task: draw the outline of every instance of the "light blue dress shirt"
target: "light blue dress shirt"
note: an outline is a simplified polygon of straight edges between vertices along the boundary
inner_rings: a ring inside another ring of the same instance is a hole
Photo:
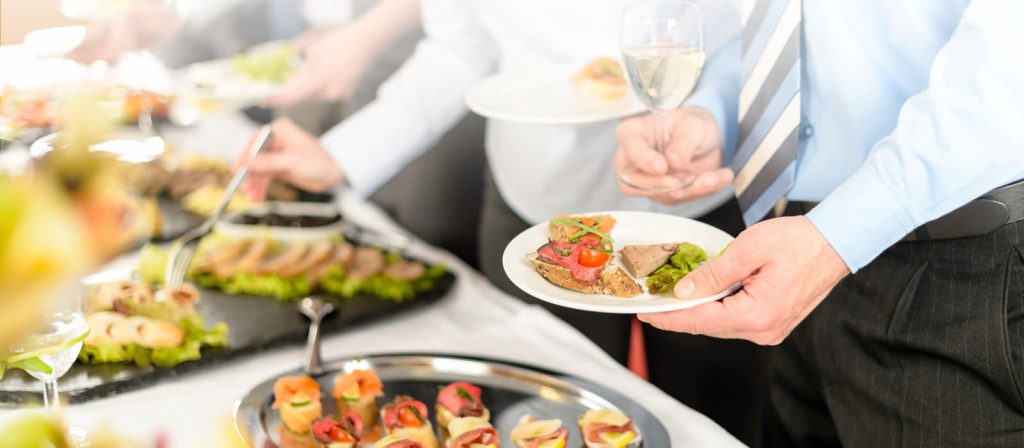
[[[789,200],[820,202],[807,216],[853,272],[857,271],[916,227],[953,210],[992,189],[1024,177],[1024,0],[803,0],[803,126],[794,187],[787,196]],[[709,60],[704,83],[688,104],[706,106],[724,125],[727,162],[735,144],[739,59],[738,45],[734,45]]]

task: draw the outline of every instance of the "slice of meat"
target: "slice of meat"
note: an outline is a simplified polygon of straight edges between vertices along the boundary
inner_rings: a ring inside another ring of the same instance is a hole
[[[257,268],[261,261],[270,250],[270,242],[265,239],[261,239],[252,243],[244,254],[235,260],[218,264],[213,267],[212,273],[219,278],[228,278],[239,274],[251,272]]]
[[[580,265],[578,261],[579,253],[581,245],[577,244],[572,244],[562,241],[552,241],[538,248],[537,252],[542,260],[565,268],[569,270],[575,280],[587,285],[593,285],[600,276],[606,266],[588,267]]]
[[[635,278],[640,278],[645,277],[658,268],[666,263],[678,247],[678,243],[664,243],[662,244],[640,245],[632,245],[623,247],[620,252],[622,256],[623,263],[630,274]]]
[[[201,271],[212,271],[217,265],[228,262],[240,256],[249,245],[250,241],[245,239],[236,239],[212,249],[198,262],[194,268]]]
[[[468,416],[477,417],[483,416],[486,410],[481,401],[481,389],[475,385],[465,382],[453,382],[438,392],[437,402],[457,417],[464,417]]]
[[[256,272],[261,274],[270,273],[278,273],[284,268],[301,260],[308,250],[309,246],[303,243],[296,243],[285,248],[276,255],[264,261],[257,267]]]
[[[277,272],[284,277],[294,277],[309,271],[323,261],[330,257],[334,247],[330,241],[322,240],[314,243],[303,257],[294,263],[285,266]]]
[[[634,431],[632,421],[624,425],[618,426],[605,423],[595,423],[585,428],[585,440],[592,442],[602,442],[603,440],[600,436],[605,433],[610,432],[622,433],[628,431]]]
[[[552,440],[562,439],[563,441],[568,440],[569,432],[567,428],[560,428],[558,430],[542,436],[524,441],[523,444],[526,448],[538,448],[543,443]]]
[[[554,285],[583,293],[594,294],[607,294],[619,297],[634,297],[643,293],[643,288],[626,273],[613,264],[609,264],[600,274],[599,278],[591,284],[586,284],[575,279],[570,270],[549,261],[545,261],[536,253],[531,253],[526,255],[527,260],[532,264],[539,274]]]
[[[485,446],[488,445],[498,445],[500,442],[500,437],[496,429],[491,426],[486,428],[480,428],[462,433],[447,445],[451,448],[467,448],[477,444]]]
[[[349,242],[341,242],[334,246],[332,255],[310,270],[308,277],[310,284],[315,284],[321,280],[331,268],[336,267],[345,268],[352,260],[354,253],[354,248]]]
[[[399,280],[410,281],[420,278],[426,271],[426,267],[421,263],[414,261],[402,260],[390,264],[384,269],[383,273],[385,276]]]
[[[354,257],[351,264],[348,269],[347,273],[348,277],[358,280],[362,280],[380,272],[385,268],[385,259],[384,255],[379,249],[364,247],[355,249]]]

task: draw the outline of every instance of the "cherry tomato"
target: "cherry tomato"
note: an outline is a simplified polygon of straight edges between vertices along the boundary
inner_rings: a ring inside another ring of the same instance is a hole
[[[398,412],[398,418],[402,425],[406,427],[417,427],[421,425],[420,421],[412,410],[407,406],[401,408]]]
[[[578,260],[581,265],[587,267],[596,267],[604,265],[609,260],[610,256],[608,253],[588,248],[582,248],[580,251]]]
[[[336,442],[349,443],[354,443],[355,441],[353,437],[348,433],[339,427],[335,427],[330,430],[329,435],[332,441]]]

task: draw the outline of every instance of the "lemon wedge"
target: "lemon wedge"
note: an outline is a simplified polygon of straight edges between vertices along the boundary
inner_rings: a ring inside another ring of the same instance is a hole
[[[630,431],[620,433],[616,432],[608,432],[601,434],[601,438],[605,440],[609,444],[615,448],[621,448],[627,446],[634,438],[634,433]]]

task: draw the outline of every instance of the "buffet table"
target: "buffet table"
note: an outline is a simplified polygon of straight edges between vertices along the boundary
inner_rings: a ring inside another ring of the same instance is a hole
[[[644,405],[664,422],[674,446],[713,447],[742,446],[740,442],[706,417],[690,409],[623,368],[581,334],[540,307],[527,305],[492,286],[484,277],[448,253],[414,239],[409,254],[430,261],[442,262],[459,277],[456,286],[438,303],[323,338],[321,345],[325,360],[370,354],[427,352],[488,357],[535,365],[581,377],[617,390]],[[118,433],[144,442],[159,436],[166,438],[169,447],[192,447],[215,446],[233,431],[232,410],[235,402],[256,385],[280,373],[300,367],[304,362],[304,346],[293,345],[238,359],[227,364],[169,379],[149,388],[66,407],[65,418],[69,424],[88,428],[113,427]],[[240,117],[228,117],[190,130],[188,140],[204,142],[203,146],[224,157],[253,127]],[[405,233],[378,208],[358,198],[342,196],[340,203],[344,217],[361,225],[389,232]],[[135,262],[134,254],[120,258],[86,282],[127,279]],[[0,421],[12,414],[11,409],[0,409]]]

